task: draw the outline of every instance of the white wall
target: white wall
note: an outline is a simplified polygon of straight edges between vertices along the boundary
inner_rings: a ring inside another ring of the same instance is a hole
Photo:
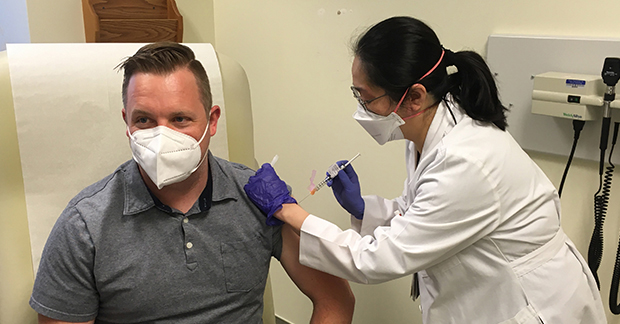
[[[586,2],[571,0],[547,0],[498,1],[482,0],[459,1],[441,0],[430,1],[314,0],[295,1],[285,0],[219,0],[211,1],[176,0],[184,20],[186,42],[215,42],[217,50],[239,61],[247,71],[252,92],[256,151],[259,162],[269,162],[275,153],[281,155],[276,169],[293,187],[298,196],[304,196],[311,170],[316,169],[320,176],[333,161],[350,158],[359,151],[363,155],[353,164],[361,177],[363,193],[393,197],[400,193],[405,175],[402,143],[390,143],[383,147],[378,146],[351,117],[356,104],[349,91],[351,55],[348,48],[352,38],[371,25],[385,18],[396,15],[411,15],[426,21],[436,31],[446,47],[456,50],[467,48],[485,54],[487,36],[494,33],[541,35],[608,37],[620,37],[616,21],[604,15],[620,11],[620,2],[608,0]],[[385,284],[370,286],[353,285],[357,300],[354,323],[421,323],[417,307],[408,300],[410,279],[406,278]],[[598,171],[596,163],[575,160],[563,195],[563,223],[565,230],[582,252],[586,252],[592,229],[592,197],[598,185]],[[31,42],[84,42],[80,0],[26,0],[28,7]],[[310,303],[296,290],[278,265],[274,263],[272,275],[277,314],[297,324],[308,323]],[[604,256],[600,274],[603,284],[603,299],[607,304],[609,285],[618,235],[620,203],[615,189],[606,223]],[[345,227],[348,223],[347,215],[340,209],[327,188],[302,203],[307,210]],[[559,184],[565,161],[564,157],[531,152],[533,157],[555,184]],[[0,0],[1,13],[12,0]],[[620,318],[609,315],[610,323],[620,323]],[[5,20],[0,14],[0,28]]]
[[[34,43],[63,43],[84,42],[84,30],[81,0],[15,0],[27,2],[30,33],[30,40]],[[190,43],[195,42],[202,42],[213,43],[215,38],[213,20],[213,0],[202,1],[188,0],[176,0],[177,7],[184,20],[184,42]],[[14,0],[0,0],[0,28],[2,24],[2,4],[14,1]]]
[[[201,42],[215,44],[214,16],[212,0],[202,0],[198,1],[194,0],[175,0],[180,13],[183,17],[184,38],[183,41],[187,43]]]
[[[281,155],[276,169],[300,197],[305,195],[311,171],[315,168],[321,175],[330,164],[340,159],[348,159],[358,152],[363,154],[354,164],[361,178],[363,194],[378,194],[389,198],[400,194],[405,175],[402,143],[390,143],[383,147],[378,146],[351,117],[356,105],[349,91],[351,54],[349,48],[350,40],[372,24],[394,15],[412,15],[425,21],[435,30],[445,46],[453,50],[472,49],[484,55],[488,35],[495,33],[562,36],[609,37],[620,38],[620,30],[615,19],[604,19],[604,14],[620,11],[620,1],[585,2],[552,0],[496,1],[483,0],[461,1],[439,0],[434,1],[318,0],[295,1],[279,0],[256,1],[250,0],[221,0],[214,2],[217,49],[242,63],[248,75],[252,92],[256,150],[259,163],[270,161],[274,154]],[[598,186],[598,171],[596,163],[577,160],[573,164],[563,195],[563,226],[582,253],[586,253],[593,226],[592,197]],[[369,286],[353,285],[357,300],[354,323],[421,323],[417,306],[408,299],[410,278],[406,278],[381,285]],[[308,301],[298,294],[282,270],[274,262],[273,279],[276,313],[295,323],[307,323],[309,318]],[[606,306],[618,233],[619,199],[615,189],[606,223],[605,238],[605,253],[599,274],[603,283],[602,296]],[[333,198],[328,188],[302,203],[307,210],[347,228],[348,219]],[[566,157],[530,152],[534,159],[557,186],[564,167]],[[620,323],[620,318],[609,314],[610,323]]]
[[[28,43],[30,40],[29,33],[27,9],[26,0],[0,0],[0,51],[6,50],[6,43]]]

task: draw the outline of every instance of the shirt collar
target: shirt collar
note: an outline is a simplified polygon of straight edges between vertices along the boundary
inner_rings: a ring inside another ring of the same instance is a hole
[[[124,212],[125,215],[131,215],[136,214],[156,206],[166,211],[171,212],[171,208],[165,205],[150,192],[146,186],[140,174],[138,165],[135,161],[131,161],[122,170],[125,178],[124,189],[125,193]],[[192,208],[198,207],[200,211],[207,211],[211,206],[213,201],[221,201],[227,199],[231,199],[238,200],[239,196],[234,183],[223,170],[222,160],[216,157],[215,158],[209,150],[207,159],[209,166],[209,179],[206,186],[198,200]]]
[[[211,206],[212,199],[213,185],[211,168],[209,164],[209,172],[207,184],[199,197],[197,201],[192,208],[193,209],[197,203],[199,208],[200,212],[204,212],[209,210]],[[153,201],[155,206],[169,213],[173,211],[171,207],[163,203],[155,196],[151,190],[146,187]]]
[[[141,176],[137,162],[131,160],[130,162],[125,164],[125,168],[122,169],[125,181],[124,182],[124,194],[125,198],[124,205],[124,215],[131,215],[139,213],[151,208],[155,205]]]
[[[212,195],[212,201],[216,202],[230,199],[239,200],[239,190],[237,185],[233,178],[231,167],[231,163],[227,161],[214,156],[213,156],[209,150],[208,156],[211,173],[212,173],[213,185],[214,189]]]

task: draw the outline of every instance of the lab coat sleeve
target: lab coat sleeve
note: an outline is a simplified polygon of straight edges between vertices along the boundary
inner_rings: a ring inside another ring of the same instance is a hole
[[[350,215],[351,227],[351,229],[358,233],[360,233],[362,232],[362,228],[363,220],[360,220],[356,218],[352,215]]]
[[[380,226],[388,226],[393,217],[403,215],[406,208],[406,204],[408,191],[407,185],[410,181],[408,176],[404,183],[404,188],[401,196],[392,200],[390,200],[377,196],[364,196],[365,207],[363,220],[359,220],[351,215],[351,229],[359,233],[363,236],[373,234],[375,229]],[[415,165],[416,163],[414,156],[416,151],[414,142],[408,142],[405,153],[406,165]]]
[[[351,228],[362,236],[372,235],[377,227],[384,226],[389,226],[391,219],[396,215],[402,215],[403,208],[399,207],[398,198],[394,200],[390,200],[377,196],[364,196],[365,207],[363,219],[359,220],[352,216],[351,217]]]
[[[388,226],[377,226],[372,235],[363,235],[351,229],[343,231],[335,225],[312,215],[305,220],[301,228],[300,262],[305,265],[358,283],[378,283],[401,277],[430,267],[454,255],[491,232],[497,227],[500,217],[500,207],[498,195],[488,176],[488,172],[474,157],[449,155],[444,151],[439,151],[434,162],[428,165],[412,189],[415,193],[415,199],[402,216],[396,217],[384,214],[383,217],[391,217]],[[398,209],[398,201],[385,200],[375,205],[378,209],[377,213],[388,213]],[[381,217],[373,214],[376,222]],[[365,212],[364,222],[367,216]]]

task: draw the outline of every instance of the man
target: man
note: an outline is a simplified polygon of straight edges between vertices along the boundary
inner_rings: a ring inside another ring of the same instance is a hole
[[[243,186],[254,172],[247,167],[217,158],[208,151],[210,139],[216,132],[221,110],[212,104],[209,82],[205,70],[189,48],[175,43],[157,43],[144,46],[120,65],[124,70],[122,114],[126,124],[134,159],[124,163],[111,175],[85,189],[69,202],[53,229],[44,250],[30,303],[39,314],[39,323],[261,323],[263,296],[271,256],[278,258],[293,281],[314,303],[311,323],[351,323],[354,300],[347,282],[298,264],[299,238],[289,226],[267,226],[263,215],[243,193]]]

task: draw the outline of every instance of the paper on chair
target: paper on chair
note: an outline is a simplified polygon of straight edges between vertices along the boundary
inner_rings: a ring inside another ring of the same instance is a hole
[[[26,199],[34,269],[36,273],[44,244],[54,223],[70,199],[84,188],[114,171],[120,164],[132,157],[122,115],[122,73],[114,69],[123,59],[135,53],[143,44],[88,43],[84,44],[8,44],[7,49]],[[223,109],[218,124],[217,134],[211,139],[210,148],[214,155],[228,159],[225,108],[221,76],[216,55],[211,44],[185,44],[193,50],[206,69],[210,79],[214,105],[218,105]]]

